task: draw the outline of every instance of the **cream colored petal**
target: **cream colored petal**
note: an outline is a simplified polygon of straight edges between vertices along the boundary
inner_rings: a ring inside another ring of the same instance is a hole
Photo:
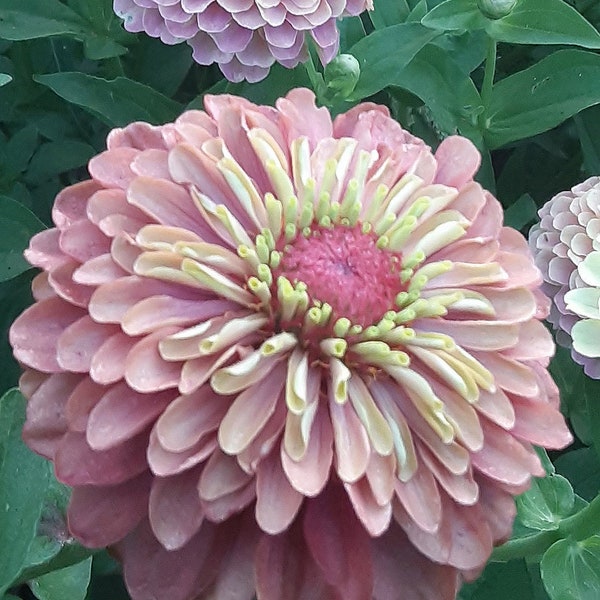
[[[373,448],[380,455],[385,456],[392,453],[394,446],[394,442],[392,432],[387,422],[381,413],[363,380],[357,375],[349,379],[348,388],[348,396],[357,415],[365,428]]]
[[[213,292],[218,295],[246,306],[251,306],[255,300],[255,296],[229,278],[218,271],[207,265],[204,265],[192,259],[186,258],[180,264],[184,274],[196,281],[196,285],[205,289]]]
[[[308,388],[307,384],[308,376],[308,353],[299,347],[296,347],[292,353],[288,361],[288,367],[286,381],[286,390],[285,394],[287,407],[293,413],[299,415],[306,409],[308,397]]]
[[[280,400],[284,382],[285,365],[279,364],[273,370],[260,380],[240,393],[230,406],[219,427],[218,437],[221,448],[228,454],[237,454],[241,452],[255,439],[274,412],[276,403]]]

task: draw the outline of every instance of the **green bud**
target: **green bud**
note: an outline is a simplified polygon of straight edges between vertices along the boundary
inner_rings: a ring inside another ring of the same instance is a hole
[[[495,20],[500,19],[510,14],[519,0],[477,0],[478,7],[480,10],[487,18]]]
[[[334,92],[335,96],[347,97],[352,93],[360,77],[360,66],[358,60],[353,56],[349,54],[341,54],[334,58],[324,69],[324,78],[328,89]]]

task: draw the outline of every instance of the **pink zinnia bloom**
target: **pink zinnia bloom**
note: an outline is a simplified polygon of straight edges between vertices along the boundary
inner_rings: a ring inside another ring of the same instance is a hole
[[[336,24],[337,17],[356,15],[372,7],[372,0],[118,0],[114,0],[114,12],[123,19],[126,30],[133,32],[145,31],[149,35],[160,39],[167,44],[186,42],[192,47],[194,61],[204,65],[218,63],[222,72],[231,81],[238,82],[244,80],[255,82],[265,78],[272,63],[277,62],[290,69],[309,58],[305,35],[310,34],[324,64],[332,60],[339,47],[339,34]]]
[[[545,293],[552,298],[552,305],[548,319],[557,331],[557,340],[560,344],[570,348],[574,361],[584,366],[585,374],[600,380],[600,177],[592,177],[570,190],[557,194],[539,210],[540,222],[533,227],[530,233],[529,242],[537,264],[543,275]]]
[[[392,120],[384,107],[364,103],[335,119],[314,104],[313,92],[298,88],[271,108],[231,96],[205,97],[206,112],[190,112],[162,128],[140,123],[110,133],[107,151],[89,161],[91,179],[68,188],[57,197],[53,215],[56,227],[35,236],[26,254],[29,261],[43,270],[33,282],[36,303],[19,317],[9,333],[16,358],[27,367],[20,387],[29,399],[25,439],[34,450],[54,461],[57,477],[74,488],[68,514],[70,532],[89,547],[111,545],[123,564],[127,586],[135,600],[243,599],[278,600],[453,599],[462,581],[477,575],[496,544],[509,537],[515,512],[513,498],[544,472],[532,444],[559,449],[572,439],[558,408],[558,393],[545,368],[555,347],[542,322],[548,304],[538,289],[541,279],[521,234],[503,226],[500,203],[471,179],[480,161],[475,147],[463,137],[448,137],[435,153]]]

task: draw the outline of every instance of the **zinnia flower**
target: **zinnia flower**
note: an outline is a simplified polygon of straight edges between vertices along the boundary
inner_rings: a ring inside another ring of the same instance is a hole
[[[244,80],[255,82],[265,78],[272,63],[278,62],[289,69],[308,59],[306,36],[308,32],[316,46],[323,64],[329,63],[337,52],[340,41],[335,19],[342,16],[355,15],[372,8],[372,0],[288,0],[282,1],[258,0],[114,0],[114,12],[124,20],[125,29],[132,32],[144,31],[149,35],[160,39],[167,44],[176,44],[185,41],[192,47],[194,60],[203,66],[217,62],[227,79],[236,82]]]
[[[532,444],[560,448],[572,439],[558,408],[558,393],[546,370],[554,345],[541,321],[548,305],[538,289],[540,277],[521,234],[503,226],[501,205],[472,179],[480,157],[469,140],[448,137],[435,153],[392,120],[386,108],[364,103],[333,120],[308,89],[297,89],[271,109],[233,96],[205,97],[206,112],[191,112],[160,128],[138,122],[109,134],[107,151],[89,161],[90,179],[60,192],[53,211],[56,227],[35,236],[26,255],[42,271],[33,282],[36,303],[17,319],[9,334],[16,358],[27,367],[20,386],[29,400],[24,436],[30,447],[54,461],[57,477],[74,488],[68,514],[70,531],[86,546],[112,545],[123,564],[126,582],[134,600],[192,599],[329,600],[453,599],[461,582],[481,571],[494,545],[509,537],[515,511],[513,498],[544,472]]]
[[[540,222],[533,227],[530,233],[530,246],[544,278],[544,290],[552,299],[552,305],[548,319],[557,331],[557,340],[560,344],[571,348],[573,359],[583,366],[586,375],[600,379],[600,267],[600,177],[593,177],[567,191],[557,194],[539,210]]]

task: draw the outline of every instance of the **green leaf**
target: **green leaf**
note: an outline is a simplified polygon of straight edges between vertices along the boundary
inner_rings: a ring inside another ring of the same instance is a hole
[[[124,126],[135,121],[145,121],[154,124],[161,124],[174,120],[182,110],[181,105],[153,89],[147,86],[124,77],[108,80],[78,72],[65,72],[33,76],[34,80],[47,87],[66,100],[83,108],[110,126]]]
[[[356,57],[360,64],[361,76],[352,96],[354,100],[360,100],[377,92],[390,85],[397,85],[396,77],[402,70],[414,57],[420,49],[439,34],[416,23],[404,23],[375,31],[350,48],[348,52]]]
[[[47,461],[33,454],[24,444],[21,439],[21,433],[25,412],[25,400],[19,392],[13,389],[7,392],[0,400],[0,594],[5,592],[19,573],[25,560],[30,545],[35,536],[37,523],[41,513],[43,497],[47,487],[50,473],[50,467]]]
[[[576,493],[588,501],[592,500],[598,492],[600,477],[600,461],[594,449],[584,447],[563,454],[556,459],[555,464],[557,471],[569,479]]]
[[[488,35],[497,41],[518,44],[555,44],[576,45],[593,49],[600,48],[600,34],[579,12],[562,0],[520,0],[509,14],[499,19],[488,19],[479,9],[474,0],[446,0],[429,12],[421,21],[424,26],[444,30],[461,30],[472,31],[484,28]]]
[[[287,69],[276,62],[271,68],[268,76],[264,79],[257,83],[250,83],[246,82],[236,83],[226,82],[225,93],[233,94],[241,96],[257,104],[264,104],[273,106],[278,99],[283,96],[291,89],[295,87],[309,86],[309,81],[306,69],[303,64],[291,70]],[[197,107],[202,105],[198,98],[194,103]]]
[[[434,119],[438,128],[445,134],[460,132],[467,135],[475,129],[476,116],[481,109],[481,99],[472,81],[453,60],[447,52],[434,45],[428,45],[422,49],[404,69],[394,74],[392,83],[409,91],[421,99]]]
[[[35,182],[40,183],[51,177],[69,170],[86,165],[90,158],[96,154],[95,149],[88,144],[77,140],[60,140],[62,141],[48,142],[40,145],[37,150],[30,163],[26,178],[27,182]]]
[[[554,543],[545,553],[540,564],[542,579],[549,595],[552,600],[596,600],[600,597],[600,536],[595,535],[587,539],[579,542],[571,539],[562,539]]]
[[[13,80],[12,76],[8,74],[2,73],[0,73],[0,87],[7,84]]]
[[[576,115],[574,119],[577,129],[583,154],[585,170],[589,176],[595,175],[600,173],[600,106],[594,106]]]
[[[494,85],[489,108],[486,114],[486,125],[485,138],[490,148],[497,148],[515,140],[527,138],[550,129],[587,107],[600,103],[600,55],[584,51],[570,49],[558,51],[543,59],[533,66],[506,78]]]
[[[525,193],[507,208],[504,215],[504,225],[520,230],[537,219],[537,212],[538,208],[533,199],[528,193]]]
[[[409,7],[406,0],[395,0],[391,2],[388,0],[373,0],[373,10],[368,13],[373,24],[376,29],[381,29],[404,22],[410,11]]]
[[[586,377],[582,368],[572,360],[570,350],[561,346],[557,346],[555,355],[550,364],[550,373],[560,389],[561,403],[561,410],[569,420],[576,435],[583,443],[591,445],[593,439],[584,388]]]
[[[31,268],[22,255],[32,236],[46,227],[34,214],[21,204],[5,196],[0,196],[0,281],[5,281],[13,278]]]
[[[0,14],[0,37],[9,40],[18,41],[65,34],[80,37],[85,34],[85,22],[70,8],[57,0],[2,0],[2,10]]]
[[[91,574],[92,556],[77,564],[47,574],[34,580],[30,584],[31,590],[39,600],[83,600],[85,599],[90,581]]]
[[[473,31],[479,29],[484,29],[488,20],[481,12],[478,8],[474,0],[446,0],[427,13],[421,22],[424,26],[447,31],[458,30]]]
[[[472,583],[464,585],[457,600],[537,600],[548,599],[542,588],[541,593],[537,586],[541,587],[538,581],[539,575],[532,571],[524,560],[515,560],[505,563],[490,563],[479,578]],[[538,571],[537,565],[533,565],[534,569]]]
[[[537,478],[533,480],[530,489],[526,492],[518,496],[516,500],[520,522],[528,528],[543,531],[557,529],[562,519],[572,514],[574,507],[574,493],[569,481],[560,475],[551,475],[541,479]]]
[[[520,0],[510,14],[498,20],[489,20],[485,30],[490,36],[498,41],[517,44],[564,44],[575,45],[595,49],[600,48],[600,33],[578,12],[562,0]]]

